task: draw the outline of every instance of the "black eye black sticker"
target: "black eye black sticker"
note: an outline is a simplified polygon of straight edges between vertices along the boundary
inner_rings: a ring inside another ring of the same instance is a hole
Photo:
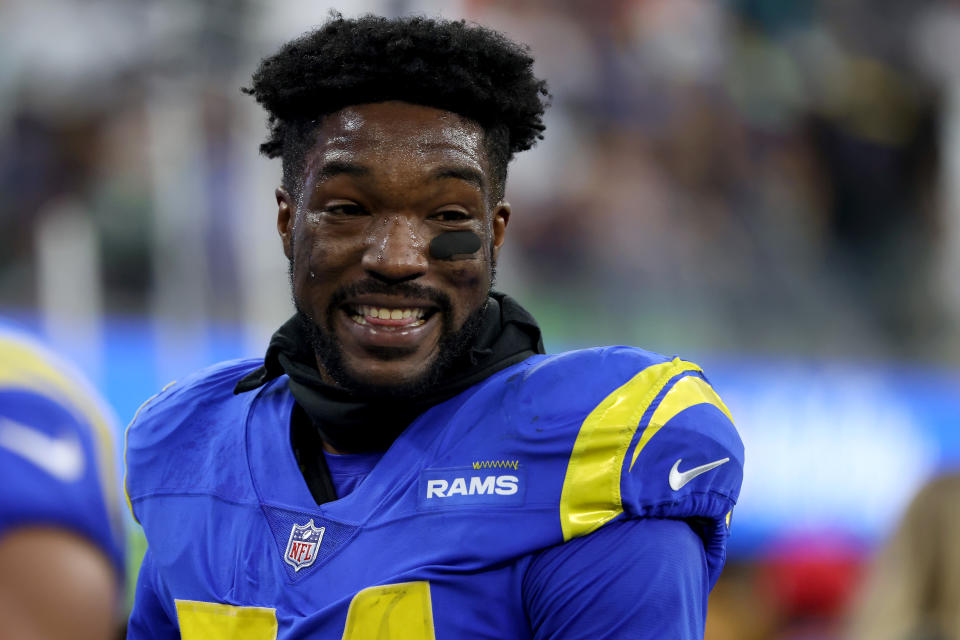
[[[473,232],[465,231],[451,231],[440,234],[431,241],[429,246],[431,257],[445,260],[450,259],[457,255],[472,254],[479,250],[482,244],[480,236]]]

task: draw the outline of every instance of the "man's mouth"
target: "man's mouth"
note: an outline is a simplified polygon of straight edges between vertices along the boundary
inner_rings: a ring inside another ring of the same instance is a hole
[[[362,304],[363,305],[346,305],[347,313],[353,322],[359,325],[370,326],[381,328],[396,328],[407,329],[422,326],[437,309],[424,307],[393,307]]]
[[[444,332],[445,323],[449,317],[449,303],[442,294],[423,288],[408,287],[403,290],[399,287],[389,292],[368,290],[345,291],[346,295],[336,301],[337,312],[333,318],[335,323],[331,328],[339,334],[342,348],[360,358],[393,359],[419,353],[423,356],[433,352]]]

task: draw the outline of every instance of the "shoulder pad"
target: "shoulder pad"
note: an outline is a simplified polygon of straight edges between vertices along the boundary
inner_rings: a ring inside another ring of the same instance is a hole
[[[640,371],[669,361],[661,355],[632,347],[615,346],[584,349],[546,356],[535,356],[526,361],[525,366],[507,380],[508,394],[504,401],[517,414],[513,417],[516,424],[534,424],[539,428],[552,428],[579,427],[585,417],[615,389],[626,383]]]
[[[259,359],[245,359],[224,362],[195,373],[180,382],[172,382],[142,405],[127,428],[124,454],[125,472],[124,485],[130,510],[137,519],[133,504],[139,498],[155,494],[192,492],[211,493],[230,499],[245,484],[236,477],[243,465],[236,463],[243,459],[243,426],[247,408],[256,394],[234,395],[233,389],[237,381],[263,362]]]
[[[722,566],[730,515],[738,497],[742,479],[744,449],[729,412],[696,365],[676,358],[671,361],[654,362],[636,370],[624,383],[607,388],[607,394],[590,410],[581,423],[568,462],[560,502],[560,517],[564,540],[583,536],[617,517],[664,517],[706,522],[710,533],[704,536],[711,568]],[[639,364],[643,361],[631,357],[632,362]]]

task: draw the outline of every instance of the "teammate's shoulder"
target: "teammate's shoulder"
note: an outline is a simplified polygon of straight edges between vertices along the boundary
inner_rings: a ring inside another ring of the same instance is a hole
[[[0,323],[0,386],[32,390],[37,393],[84,406],[76,408],[85,409],[87,405],[96,405],[95,409],[109,416],[110,412],[84,374],[74,365],[34,337],[8,324]]]
[[[47,356],[57,359],[52,350],[46,346],[36,337],[17,326],[10,323],[0,318],[0,348],[7,349],[15,345],[36,354],[41,354],[46,360]]]
[[[116,418],[112,410],[83,373],[75,366],[35,338],[5,323],[0,323],[0,392],[3,396],[1,404],[12,415],[19,414],[18,422],[53,437],[68,430],[77,434],[88,434],[96,443],[98,464],[112,467],[113,438],[116,428]]]
[[[12,491],[0,491],[0,534],[5,528],[26,524],[39,524],[66,529],[83,535],[105,551],[118,570],[122,570],[122,524],[116,492],[114,435],[116,423],[113,411],[80,370],[42,341],[0,319],[0,485],[12,487]]]

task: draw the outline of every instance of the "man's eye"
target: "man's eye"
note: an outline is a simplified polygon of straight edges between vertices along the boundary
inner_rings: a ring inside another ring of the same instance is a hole
[[[470,216],[465,212],[458,210],[445,210],[437,213],[434,217],[439,220],[445,222],[455,222],[469,219]]]
[[[365,215],[366,211],[361,206],[353,204],[338,204],[324,208],[324,212],[337,216],[360,216]]]

